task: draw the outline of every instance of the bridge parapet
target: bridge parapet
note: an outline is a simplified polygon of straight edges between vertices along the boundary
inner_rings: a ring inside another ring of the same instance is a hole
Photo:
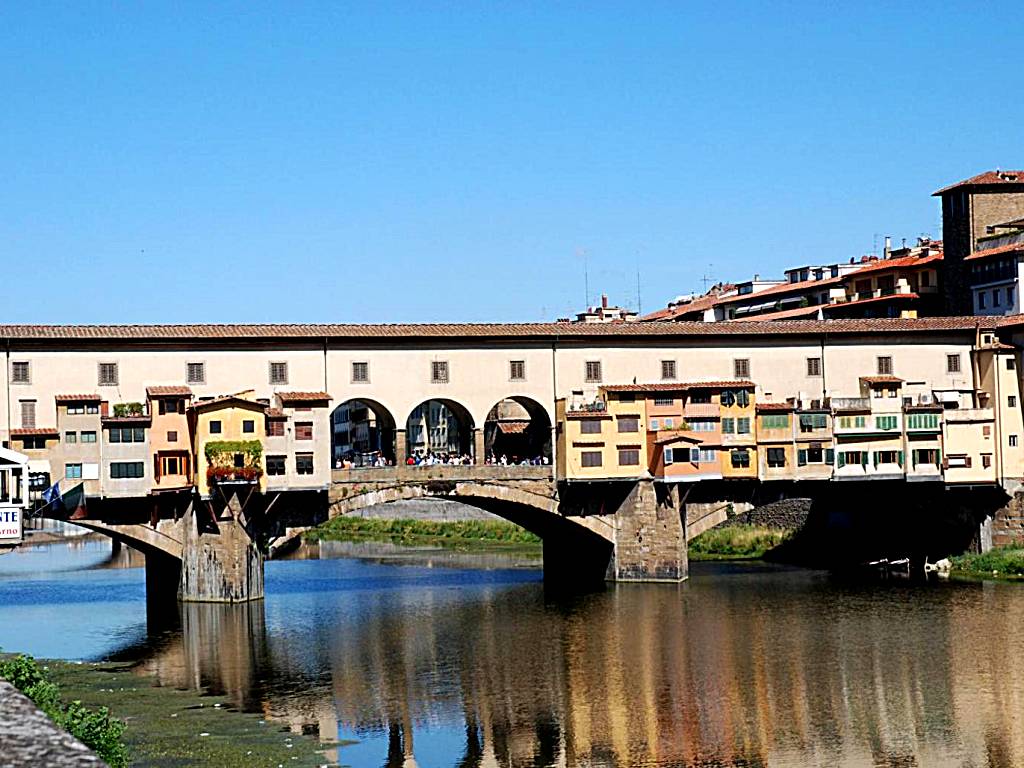
[[[412,484],[436,481],[471,482],[531,480],[553,480],[553,470],[552,466],[450,465],[371,467],[347,469],[336,469],[332,471],[332,483],[395,483]]]

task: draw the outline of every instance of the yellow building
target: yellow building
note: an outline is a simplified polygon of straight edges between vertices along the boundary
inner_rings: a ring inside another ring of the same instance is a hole
[[[213,486],[231,483],[257,484],[259,490],[264,491],[266,483],[262,460],[265,440],[266,405],[251,399],[252,391],[239,394],[195,402],[187,409],[192,445],[196,487],[203,498],[210,497]]]
[[[756,406],[757,421],[756,426],[758,464],[758,477],[763,480],[791,480],[797,478],[794,424],[795,405],[791,403],[761,403]]]
[[[556,401],[557,435],[557,469],[559,478],[573,480],[635,479],[646,475],[648,467],[646,412],[642,386],[599,387],[597,399],[586,401],[581,397]]]
[[[755,386],[753,382],[744,380],[709,382],[702,384],[689,384],[691,388],[705,387],[710,400],[717,396],[720,408],[722,440],[721,469],[723,478],[758,478],[758,467],[756,446],[755,401]]]

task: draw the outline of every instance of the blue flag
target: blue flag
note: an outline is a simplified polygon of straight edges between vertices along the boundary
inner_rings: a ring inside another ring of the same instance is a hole
[[[47,504],[48,505],[60,504],[62,501],[62,497],[58,481],[48,488],[42,493],[42,497]]]

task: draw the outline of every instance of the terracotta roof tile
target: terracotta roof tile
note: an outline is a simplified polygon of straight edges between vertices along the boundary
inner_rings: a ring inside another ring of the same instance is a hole
[[[372,325],[189,325],[62,326],[44,325],[0,325],[0,341],[91,341],[190,342],[200,339],[218,341],[247,339],[265,344],[277,340],[315,339],[319,342],[357,340],[363,341],[407,339],[543,339],[547,340],[603,338],[685,338],[695,336],[723,336],[828,334],[901,333],[974,330],[978,319],[973,316],[891,319],[797,320],[736,323],[708,323],[693,321],[654,323],[420,324]]]
[[[853,280],[869,272],[883,271],[889,269],[907,269],[930,265],[943,261],[944,256],[942,252],[925,255],[917,255],[877,260],[869,263],[860,269],[847,274],[844,279]]]
[[[607,385],[602,385],[601,389],[610,392],[635,392],[639,393],[648,392],[654,393],[659,392],[678,392],[691,389],[742,388],[754,388],[754,383],[747,380],[720,380],[716,381],[665,383],[641,384]]]
[[[102,402],[102,397],[98,394],[93,394],[59,394],[55,396],[55,402],[59,404],[75,402]]]
[[[756,411],[795,411],[795,405],[788,403],[773,403],[770,402],[766,403],[756,403]]]
[[[155,397],[173,396],[180,397],[191,397],[193,393],[190,387],[182,385],[156,385],[147,387],[147,395],[152,398]]]
[[[957,188],[963,187],[1008,184],[1024,184],[1024,171],[987,171],[975,176],[942,188],[933,193],[934,197]]]
[[[324,392],[314,392],[299,391],[295,392],[280,392],[276,393],[276,397],[283,403],[298,402],[317,402],[328,401],[332,399],[328,393]]]
[[[122,423],[126,424],[133,423],[142,423],[149,424],[152,420],[150,415],[136,415],[134,416],[104,416],[101,420],[103,424],[114,423]]]
[[[790,319],[809,318],[815,315],[824,307],[830,305],[813,305],[805,307],[799,307],[787,310],[783,310],[755,315],[734,318],[728,322],[776,321],[777,320]]]
[[[1024,243],[1012,243],[1006,245],[985,249],[975,251],[964,258],[964,261],[985,259],[993,256],[1017,253],[1024,255]]]
[[[282,409],[276,408],[266,408],[266,414],[267,418],[274,419],[286,419],[287,416]]]
[[[720,304],[730,304],[745,301],[756,302],[763,297],[784,295],[788,293],[798,293],[813,289],[838,285],[845,277],[838,276],[817,280],[810,280],[793,283],[788,282],[756,292],[747,294],[731,296],[721,299]]]
[[[18,428],[12,429],[10,434],[15,437],[20,436],[56,436],[60,434],[56,428],[36,427],[34,428]]]
[[[854,306],[860,306],[871,303],[879,303],[896,300],[915,300],[920,298],[919,294],[910,292],[908,293],[895,293],[888,295],[826,305],[821,306],[824,315],[833,310],[841,310],[844,308]]]
[[[873,376],[861,376],[859,380],[870,385],[881,384],[899,384],[903,383],[903,379],[893,375],[877,375]]]

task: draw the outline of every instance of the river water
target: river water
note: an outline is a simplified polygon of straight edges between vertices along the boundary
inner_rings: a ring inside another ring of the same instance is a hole
[[[600,593],[570,597],[547,594],[538,569],[518,556],[460,559],[440,553],[368,552],[330,545],[296,559],[267,563],[265,602],[248,606],[166,605],[147,609],[142,569],[125,567],[126,553],[112,558],[108,542],[90,541],[28,549],[0,557],[0,647],[49,657],[136,660],[165,684],[226,694],[241,709],[256,711],[297,731],[358,741],[336,751],[342,764],[361,766],[1024,766],[1024,585],[989,583],[849,583],[819,572],[756,564],[694,564],[684,585],[612,586]]]

